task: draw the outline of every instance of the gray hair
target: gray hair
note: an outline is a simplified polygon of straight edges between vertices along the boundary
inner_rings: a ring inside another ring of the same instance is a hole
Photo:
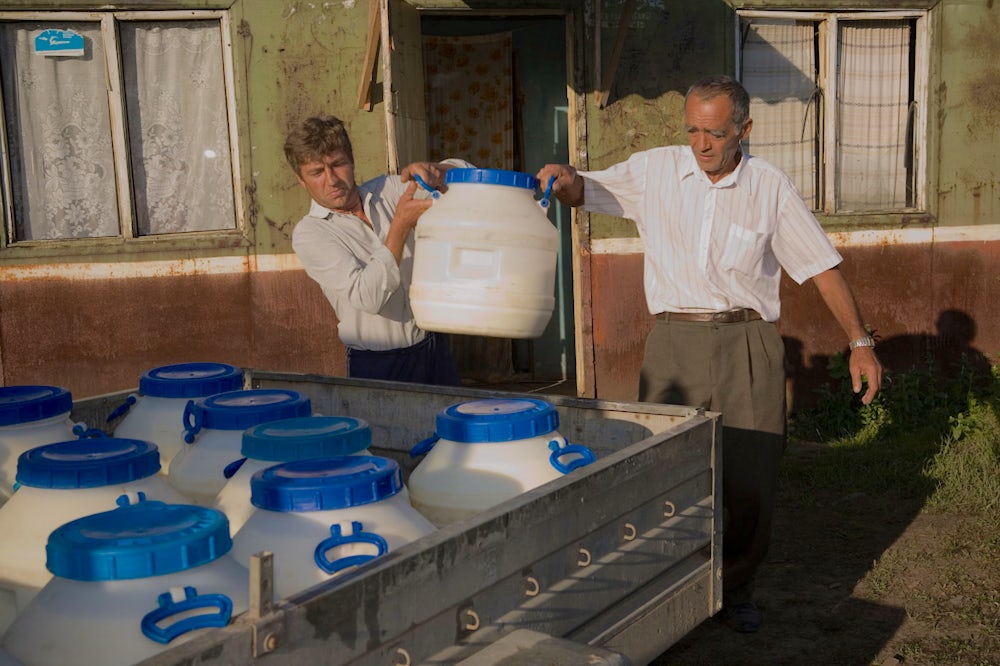
[[[704,100],[709,100],[721,95],[726,95],[731,101],[733,106],[732,121],[741,131],[749,119],[749,110],[750,102],[748,93],[741,83],[731,77],[723,75],[714,75],[700,79],[690,86],[685,97],[685,102],[694,94]]]

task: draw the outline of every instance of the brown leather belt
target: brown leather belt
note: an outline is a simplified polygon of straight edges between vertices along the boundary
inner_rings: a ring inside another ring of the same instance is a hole
[[[685,313],[663,312],[656,315],[657,319],[665,321],[706,322],[725,324],[726,323],[748,322],[762,319],[761,315],[755,310],[747,308],[741,308],[724,312],[704,313]]]

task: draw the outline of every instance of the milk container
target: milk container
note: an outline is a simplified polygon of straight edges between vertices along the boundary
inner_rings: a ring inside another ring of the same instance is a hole
[[[184,411],[188,400],[240,389],[243,385],[243,371],[233,366],[220,363],[183,363],[152,368],[139,377],[138,394],[130,394],[125,402],[108,417],[109,422],[124,414],[123,418],[115,427],[114,436],[150,441],[156,444],[160,449],[161,472],[167,474],[172,460],[184,445]]]

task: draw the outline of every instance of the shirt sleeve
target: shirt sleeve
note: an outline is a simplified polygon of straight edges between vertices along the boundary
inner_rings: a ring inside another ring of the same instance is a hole
[[[578,172],[584,180],[584,203],[582,208],[591,212],[601,213],[636,220],[645,191],[648,157],[645,152],[637,152],[626,160],[602,171]]]
[[[780,198],[778,222],[772,242],[772,249],[776,258],[786,272],[796,283],[801,284],[812,277],[841,263],[842,258],[831,242],[813,214],[808,208],[789,179],[782,189]]]

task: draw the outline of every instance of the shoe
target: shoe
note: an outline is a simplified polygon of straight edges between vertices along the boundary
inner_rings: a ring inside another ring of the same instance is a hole
[[[754,633],[758,631],[762,623],[762,613],[752,601],[748,601],[726,606],[723,610],[724,615],[723,619],[728,626],[735,631],[742,633]]]

